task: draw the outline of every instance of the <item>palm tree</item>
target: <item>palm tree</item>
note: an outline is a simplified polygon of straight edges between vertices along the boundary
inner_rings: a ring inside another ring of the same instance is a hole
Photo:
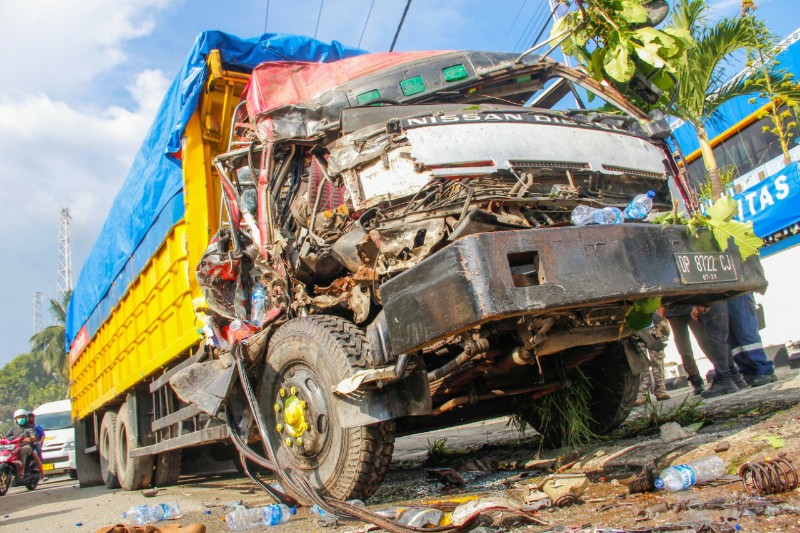
[[[49,374],[57,373],[67,381],[69,373],[65,340],[66,309],[73,291],[70,290],[63,294],[62,300],[50,299],[50,309],[56,323],[33,335],[30,340],[33,353],[41,355],[43,368]]]
[[[754,48],[758,45],[756,34],[753,29],[754,17],[738,17],[726,18],[710,25],[706,21],[708,7],[705,0],[679,0],[674,7],[671,26],[689,31],[695,40],[695,46],[689,50],[684,61],[676,62],[675,74],[679,83],[679,88],[672,111],[676,116],[693,125],[697,132],[703,159],[711,186],[712,198],[718,198],[723,192],[718,167],[705,126],[706,121],[714,118],[722,104],[738,96],[757,92],[759,88],[752,84],[745,84],[745,78],[728,81],[724,68],[734,53]]]

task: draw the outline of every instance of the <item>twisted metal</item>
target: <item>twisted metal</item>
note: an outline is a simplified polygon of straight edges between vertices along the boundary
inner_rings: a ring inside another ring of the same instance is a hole
[[[738,473],[746,490],[754,494],[770,495],[788,491],[798,487],[798,473],[791,461],[782,455],[775,459],[746,463],[739,467]]]

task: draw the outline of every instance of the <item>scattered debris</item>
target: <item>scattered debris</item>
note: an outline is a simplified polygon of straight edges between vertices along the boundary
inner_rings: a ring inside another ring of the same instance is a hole
[[[575,503],[577,500],[589,486],[590,482],[585,474],[555,474],[547,477],[539,488],[559,507]]]
[[[542,525],[549,525],[547,522],[543,521],[524,510],[520,504],[507,498],[497,497],[491,497],[487,498],[480,498],[458,506],[453,512],[451,516],[451,523],[455,526],[460,526],[469,523],[479,516],[486,516],[491,517],[492,514],[513,514],[524,518],[529,521]]]
[[[657,477],[657,472],[655,463],[651,462],[646,465],[642,474],[634,478],[627,483],[629,494],[633,494],[651,491],[655,489],[655,481]]]
[[[413,507],[404,509],[399,514],[396,521],[402,525],[419,528],[434,527],[439,527],[443,517],[444,513],[438,509],[432,508]]]
[[[713,452],[718,453],[729,450],[730,448],[730,443],[727,441],[724,440],[719,442],[715,445]]]
[[[669,422],[660,426],[660,437],[663,442],[668,443],[689,438],[691,435],[684,430],[677,422]]]
[[[790,491],[798,486],[798,473],[790,460],[782,455],[775,459],[746,463],[740,466],[738,473],[746,490],[754,494],[773,494]]]
[[[461,487],[466,486],[466,482],[462,476],[456,471],[450,468],[438,468],[436,469],[428,469],[427,474],[428,478],[435,479],[448,487],[457,486]]]
[[[143,496],[146,497],[155,497],[159,492],[159,488],[157,487],[153,487],[155,488],[140,491]]]

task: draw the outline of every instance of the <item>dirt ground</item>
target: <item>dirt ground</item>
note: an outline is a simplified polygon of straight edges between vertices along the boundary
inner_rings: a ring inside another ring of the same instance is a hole
[[[652,461],[660,468],[711,454],[724,440],[730,448],[719,453],[731,475],[742,463],[784,453],[790,460],[800,459],[800,371],[784,371],[774,384],[699,403],[693,410],[694,419],[703,419],[703,426],[696,434],[668,444],[662,441],[657,432],[616,437],[580,450],[540,451],[530,434],[523,436],[501,419],[398,439],[393,466],[384,484],[367,503],[372,510],[475,496],[502,496],[521,503],[531,486],[559,467],[566,473],[586,473],[592,483],[574,506],[541,510],[536,518],[547,525],[526,523],[516,519],[479,526],[475,531],[591,531],[599,530],[662,531],[669,524],[695,524],[695,528],[668,528],[673,531],[696,531],[697,524],[714,523],[712,530],[767,532],[800,531],[800,494],[797,490],[760,499],[749,495],[735,476],[677,493],[652,492],[630,495],[625,482]],[[178,485],[161,489],[155,497],[101,487],[79,489],[76,482],[65,478],[49,480],[31,493],[19,486],[0,499],[0,530],[16,532],[90,531],[122,521],[122,513],[134,504],[178,501],[183,514],[176,523],[205,523],[208,533],[227,532],[222,505],[239,500],[249,507],[272,503],[265,494],[253,490],[252,483],[230,471],[224,473],[182,476]],[[446,462],[466,479],[466,487],[446,488],[422,464],[432,443],[444,439]],[[687,388],[672,392],[673,399],[644,409],[655,419],[664,420],[677,408],[685,410],[694,400]],[[334,531],[320,528],[308,509],[302,509],[287,523],[269,529],[276,532]],[[366,530],[364,524],[345,523],[334,530],[350,532]],[[627,427],[641,427],[642,407],[631,415]],[[231,464],[206,464],[206,469],[223,469]]]

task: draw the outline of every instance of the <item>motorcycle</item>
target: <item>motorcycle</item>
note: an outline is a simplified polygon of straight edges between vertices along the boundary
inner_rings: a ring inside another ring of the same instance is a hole
[[[4,496],[8,491],[14,481],[16,481],[16,485],[23,485],[30,491],[34,490],[38,485],[41,478],[41,474],[37,468],[36,463],[31,454],[28,457],[23,472],[22,478],[18,478],[17,473],[16,466],[20,464],[19,458],[21,447],[28,444],[23,442],[23,437],[18,437],[13,439],[0,439],[0,496]]]

